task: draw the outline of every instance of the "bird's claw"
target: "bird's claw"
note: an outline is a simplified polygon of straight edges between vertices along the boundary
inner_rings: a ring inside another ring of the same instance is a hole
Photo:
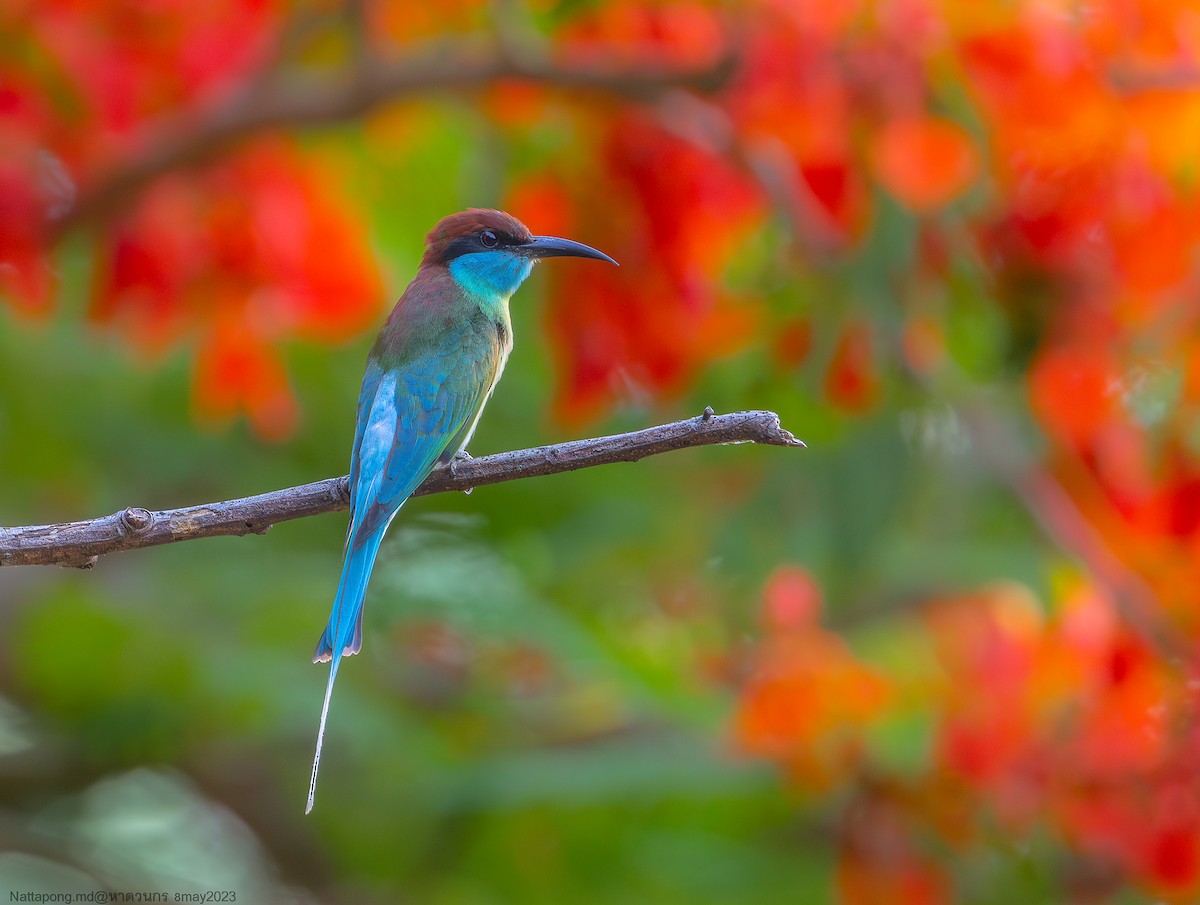
[[[452,477],[458,478],[457,466],[461,463],[472,459],[473,457],[464,449],[457,452],[450,461],[449,468]]]

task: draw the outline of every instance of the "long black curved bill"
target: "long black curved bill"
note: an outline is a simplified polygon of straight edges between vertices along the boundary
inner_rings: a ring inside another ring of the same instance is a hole
[[[517,247],[529,257],[537,259],[549,257],[562,256],[589,258],[606,261],[619,266],[614,259],[600,251],[585,244],[566,239],[548,236],[534,236],[530,241]]]

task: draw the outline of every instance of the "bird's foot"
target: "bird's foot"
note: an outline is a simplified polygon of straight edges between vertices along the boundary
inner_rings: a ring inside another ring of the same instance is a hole
[[[457,466],[463,462],[470,461],[473,457],[465,450],[460,450],[450,459],[449,466],[452,476],[458,478]]]
[[[457,466],[464,462],[470,461],[473,457],[464,449],[457,452],[450,461],[449,468],[451,475],[456,479],[460,477],[457,470]],[[470,494],[474,488],[469,487],[464,490],[464,494]]]

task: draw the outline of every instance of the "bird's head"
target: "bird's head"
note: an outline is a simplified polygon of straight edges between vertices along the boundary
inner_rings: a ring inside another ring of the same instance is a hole
[[[545,257],[566,256],[592,258],[617,264],[611,257],[584,244],[561,238],[532,235],[527,227],[514,217],[499,210],[470,209],[442,219],[427,236],[427,247],[421,267],[444,265],[463,289],[479,296],[509,298],[530,274],[534,263]]]

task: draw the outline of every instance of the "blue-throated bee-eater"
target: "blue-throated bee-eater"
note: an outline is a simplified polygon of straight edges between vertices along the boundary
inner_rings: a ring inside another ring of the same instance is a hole
[[[313,662],[331,662],[313,764],[306,813],[312,809],[329,704],[341,657],[360,651],[364,595],[382,538],[395,514],[437,463],[450,461],[465,448],[502,373],[513,343],[508,301],[542,257],[573,256],[616,262],[595,248],[565,239],[533,235],[519,220],[501,211],[472,209],[443,218],[429,234],[419,270],[398,301],[370,351],[358,402],[356,426],[350,461],[350,515],[341,575],[330,618],[317,646]]]

